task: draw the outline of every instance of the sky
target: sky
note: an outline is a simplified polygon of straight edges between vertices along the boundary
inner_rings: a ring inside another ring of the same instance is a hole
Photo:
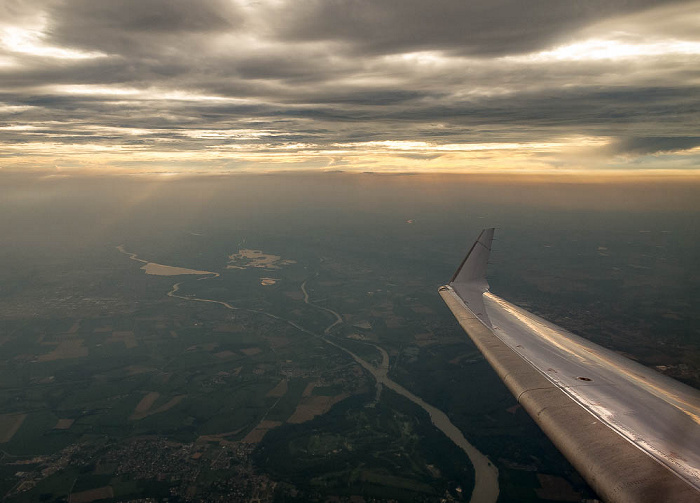
[[[601,173],[700,175],[700,1],[581,0],[0,0],[0,171],[168,173],[213,173],[303,170],[380,172]]]

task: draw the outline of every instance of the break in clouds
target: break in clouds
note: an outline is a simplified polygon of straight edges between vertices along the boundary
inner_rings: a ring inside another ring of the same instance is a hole
[[[73,0],[57,1],[3,0],[0,7],[0,164],[4,169],[57,168],[165,170],[239,170],[317,168],[376,171],[634,168],[694,169],[700,156],[698,72],[700,65],[700,2],[572,0],[438,0],[199,0]]]

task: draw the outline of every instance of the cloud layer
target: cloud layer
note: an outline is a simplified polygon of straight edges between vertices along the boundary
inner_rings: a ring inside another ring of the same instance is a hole
[[[258,0],[124,0],[71,0],[55,1],[5,0],[0,6],[0,164],[4,168],[122,168],[145,170],[238,170],[308,168],[409,171],[530,170],[610,168],[621,169],[664,168],[689,170],[698,167],[700,94],[698,88],[700,61],[700,2],[517,0],[438,0]]]

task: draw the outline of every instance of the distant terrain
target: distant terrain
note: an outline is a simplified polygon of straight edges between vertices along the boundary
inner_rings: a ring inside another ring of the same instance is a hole
[[[0,227],[9,245],[3,248],[0,284],[0,491],[7,502],[71,501],[468,501],[474,487],[474,468],[468,454],[433,424],[425,408],[408,398],[409,393],[442,412],[472,446],[489,459],[498,475],[498,501],[578,501],[595,496],[515,401],[453,319],[435,291],[447,281],[481,227],[499,226],[488,279],[495,293],[581,335],[691,385],[700,387],[700,290],[696,210],[671,206],[644,211],[634,204],[606,210],[583,206],[567,212],[511,197],[500,202],[482,195],[496,186],[423,185],[402,179],[349,178],[340,190],[336,179],[288,176],[286,185],[255,177],[221,181],[141,182],[120,179],[107,186],[94,180],[58,181],[29,189],[18,182],[14,189],[32,192],[25,200],[0,197],[0,210],[9,217]],[[391,391],[389,380],[407,393]],[[258,201],[250,193],[268,194]]]

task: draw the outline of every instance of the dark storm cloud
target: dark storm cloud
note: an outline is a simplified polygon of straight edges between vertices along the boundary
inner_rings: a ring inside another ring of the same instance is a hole
[[[678,136],[676,137],[644,137],[626,138],[619,141],[616,145],[617,150],[624,153],[637,154],[650,154],[662,152],[673,152],[691,149],[700,145],[700,136]]]
[[[241,26],[242,19],[234,3],[226,0],[199,0],[195,2],[188,0],[65,0],[54,5],[50,11],[51,20],[48,31],[52,41],[60,45],[88,50],[101,50],[109,53],[148,52],[156,45],[172,44],[177,48],[178,42],[177,37],[196,34],[202,35],[235,29]]]
[[[512,0],[467,1],[463,0],[299,0],[286,4],[274,25],[281,37],[293,40],[310,40],[341,41],[357,47],[360,51],[370,53],[391,53],[420,50],[443,50],[475,55],[488,56],[528,52],[541,49],[556,41],[569,38],[573,31],[607,17],[635,12],[659,3],[652,0],[538,0],[532,1]]]

